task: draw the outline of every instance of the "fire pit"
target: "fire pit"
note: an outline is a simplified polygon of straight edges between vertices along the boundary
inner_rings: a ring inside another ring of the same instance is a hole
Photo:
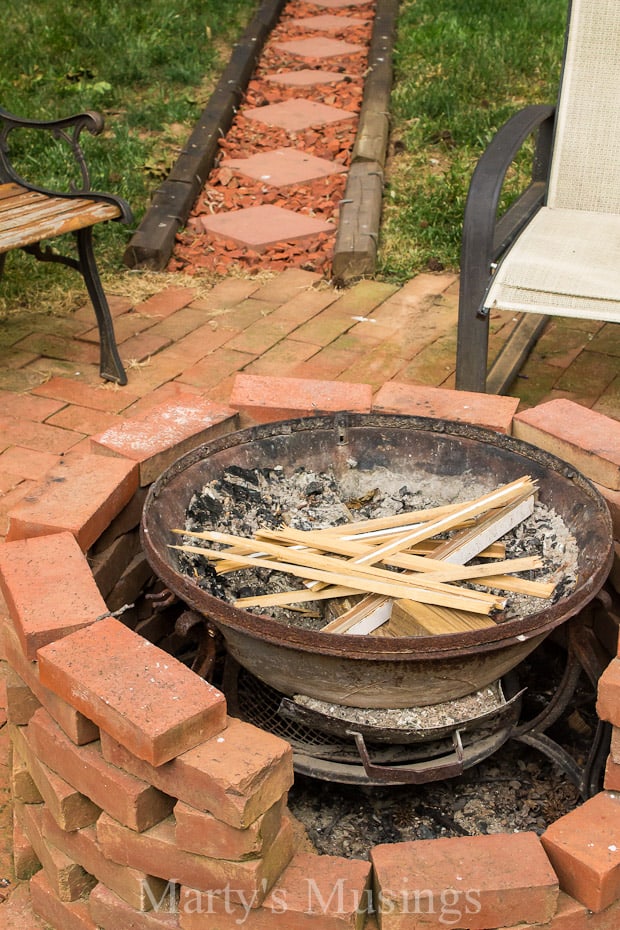
[[[143,545],[153,569],[185,603],[208,618],[222,632],[229,654],[259,681],[289,697],[297,694],[358,708],[404,708],[457,699],[497,682],[534,650],[550,632],[579,612],[597,594],[609,571],[612,555],[611,522],[605,503],[593,486],[570,466],[551,455],[505,435],[456,423],[414,417],[340,414],[259,426],[209,442],[179,459],[152,486],[145,505],[142,524]],[[193,579],[180,570],[173,529],[184,525],[192,494],[232,466],[248,469],[272,467],[275,463],[287,470],[304,465],[349,474],[353,468],[363,475],[388,468],[405,476],[409,486],[432,477],[461,481],[464,499],[529,474],[538,483],[540,500],[558,513],[574,537],[577,549],[576,584],[554,603],[518,618],[482,629],[454,634],[394,638],[329,634],[285,625],[238,608],[204,591]]]

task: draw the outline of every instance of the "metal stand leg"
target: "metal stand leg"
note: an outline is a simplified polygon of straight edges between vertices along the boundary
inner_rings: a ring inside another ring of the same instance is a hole
[[[88,292],[96,314],[100,337],[100,373],[102,378],[116,382],[122,385],[127,384],[127,377],[118,353],[110,309],[100,279],[94,255],[92,239],[92,227],[87,227],[76,232],[80,270],[84,278]]]
[[[608,752],[611,729],[600,721],[597,727],[585,765],[582,769],[567,751],[544,732],[560,718],[567,708],[573,696],[583,670],[595,686],[605,666],[597,660],[596,650],[591,639],[594,635],[581,615],[572,621],[568,629],[567,660],[562,678],[553,696],[545,709],[532,720],[523,723],[513,729],[511,738],[536,749],[545,755],[555,764],[559,766],[578,789],[584,801],[599,790],[600,779]]]

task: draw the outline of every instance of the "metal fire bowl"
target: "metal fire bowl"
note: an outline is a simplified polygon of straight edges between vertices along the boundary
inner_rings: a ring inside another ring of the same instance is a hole
[[[265,424],[221,437],[197,448],[177,460],[153,484],[146,499],[141,526],[143,546],[154,572],[187,604],[204,615],[223,633],[229,653],[253,674],[287,696],[297,693],[349,706],[381,708],[423,706],[461,697],[497,680],[521,662],[552,631],[580,611],[598,593],[610,570],[613,550],[611,521],[605,501],[591,483],[570,465],[536,447],[492,431],[453,422],[395,415],[337,414]],[[278,465],[292,471],[302,465],[317,471],[331,467],[336,474],[350,472],[352,459],[364,472],[381,467],[404,474],[410,488],[428,476],[462,477],[464,499],[473,498],[529,473],[538,482],[540,500],[555,510],[575,536],[579,552],[576,587],[552,605],[541,600],[541,609],[521,618],[466,633],[396,638],[332,635],[285,626],[277,621],[241,610],[205,592],[178,568],[177,553],[168,547],[179,540],[170,531],[185,524],[186,512],[193,494],[234,464],[248,469]]]

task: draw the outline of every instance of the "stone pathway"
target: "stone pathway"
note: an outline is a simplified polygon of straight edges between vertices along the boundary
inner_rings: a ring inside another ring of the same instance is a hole
[[[190,273],[203,269],[224,272],[232,266],[278,270],[293,266],[329,275],[340,205],[344,196],[347,169],[350,164],[362,99],[375,4],[370,0],[349,0],[345,3],[330,3],[325,0],[290,0],[266,44],[233,125],[221,142],[221,158],[210,174],[180,235],[168,267]]]

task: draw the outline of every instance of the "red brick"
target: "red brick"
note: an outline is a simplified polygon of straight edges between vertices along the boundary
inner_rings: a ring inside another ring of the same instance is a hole
[[[546,831],[541,838],[545,850],[559,878],[562,889],[594,912],[601,912],[620,897],[620,844],[618,840],[620,819],[620,798],[614,793],[603,791],[588,800],[582,805],[554,822]]]
[[[30,741],[39,758],[44,758],[46,765],[93,802],[127,827],[137,831],[145,830],[167,816],[172,811],[173,799],[144,782],[106,762],[103,758],[98,741],[79,748],[70,741],[45,710],[41,709],[35,713],[28,726]]]
[[[370,385],[340,381],[325,381],[272,377],[239,373],[236,377],[230,401],[231,405],[249,414],[258,422],[268,422],[290,418],[345,410],[354,412],[369,413],[372,401],[372,391]]]
[[[50,399],[43,397],[33,396],[38,389],[34,388],[30,394],[22,394],[0,390],[0,402],[5,410],[9,411],[13,417],[42,422],[63,407],[63,400]]]
[[[20,726],[26,725],[35,711],[41,706],[38,700],[32,691],[10,666],[7,666],[6,675],[7,715],[8,720],[15,725]]]
[[[93,578],[101,595],[105,598],[109,610],[113,612],[116,608],[110,604],[109,595],[134,557],[142,551],[140,541],[138,529],[117,537],[105,550],[100,550],[96,555],[92,555],[89,560]]]
[[[111,315],[115,319],[131,310],[133,306],[133,301],[128,297],[117,295],[108,295],[107,298]],[[73,314],[73,318],[88,322],[92,321],[94,309],[91,302],[89,300],[83,305]]]
[[[221,731],[226,723],[226,703],[223,695],[180,662],[112,618],[107,618],[38,651],[41,682],[82,712],[139,758],[157,767]]]
[[[45,802],[47,808],[60,827],[66,830],[75,830],[94,822],[99,815],[99,808],[50,769],[37,757],[23,728],[10,726],[10,734],[14,749],[25,761],[33,780]]]
[[[47,398],[57,399],[66,403],[73,403],[99,410],[117,413],[136,400],[138,396],[130,386],[119,387],[108,382],[104,385],[93,386],[64,377],[55,377],[32,389],[32,394]]]
[[[83,437],[79,433],[41,423],[20,419],[4,414],[0,418],[0,430],[7,445],[18,445],[53,454],[64,454]]]
[[[30,774],[27,764],[23,758],[16,752],[11,751],[9,746],[10,776],[9,784],[12,798],[23,803],[36,805],[43,801],[43,799]]]
[[[106,549],[115,539],[137,528],[140,523],[143,507],[147,492],[146,488],[139,488],[128,503],[112,521],[107,528],[100,536],[89,552],[89,556],[94,556]]]
[[[60,456],[55,454],[26,448],[19,446],[12,446],[0,455],[0,471],[11,474],[22,479],[26,479],[38,481],[46,474],[48,470],[58,464]]]
[[[73,533],[82,549],[86,551],[133,496],[138,486],[138,470],[135,464],[125,459],[103,462],[99,456],[81,453],[65,456],[57,466],[49,471],[44,481],[10,512],[7,539],[12,540],[55,533],[65,530]]]
[[[4,628],[4,637],[5,649],[8,663],[34,694],[36,698],[46,709],[71,740],[80,746],[99,738],[99,730],[95,724],[65,701],[43,686],[40,682],[38,672],[38,663],[27,660],[24,654],[19,641],[11,623]]]
[[[312,292],[312,288],[322,280],[322,275],[316,272],[312,272],[292,267],[286,269],[280,274],[263,284],[252,293],[252,298],[268,301],[273,304],[283,304],[303,296],[306,291]]]
[[[376,394],[373,404],[373,412],[421,416],[467,423],[494,430],[501,433],[511,434],[512,420],[519,404],[518,398],[452,390],[434,387],[413,385],[389,381]]]
[[[566,399],[556,399],[515,415],[512,433],[518,438],[523,439],[553,453],[578,468],[583,474],[604,487],[614,490],[620,490],[620,422]]]
[[[74,901],[93,887],[94,881],[88,873],[61,850],[45,842],[43,836],[44,805],[27,805],[16,803],[14,810],[14,818],[32,845],[33,850],[45,871],[46,879],[51,886],[56,897],[64,901]]]
[[[203,296],[193,302],[192,306],[202,310],[221,309],[234,306],[243,301],[258,290],[259,284],[251,279],[241,278],[225,278],[214,285],[212,289]]]
[[[181,395],[193,394],[202,398],[202,392],[200,388],[189,385],[185,385],[175,381],[167,381],[144,396],[130,406],[126,411],[127,417],[138,417],[143,415],[154,408],[169,402],[173,402]]]
[[[195,290],[191,288],[181,287],[168,287],[135,305],[135,312],[141,314],[157,317],[164,318],[179,310],[191,303],[195,296]]]
[[[35,481],[24,480],[19,483],[0,497],[0,537],[6,537],[9,525],[9,514],[12,509],[21,503],[28,494],[38,489],[38,486]]]
[[[615,762],[611,754],[608,757],[605,769],[604,782],[604,788],[609,791],[620,791],[620,764]]]
[[[188,368],[181,366],[177,379],[181,383],[185,383],[199,387],[204,391],[216,386],[221,381],[232,374],[245,368],[255,356],[223,348]]]
[[[249,930],[270,930],[275,927],[281,927],[285,930],[304,930],[309,927],[318,930],[360,930],[364,923],[370,873],[370,863],[331,856],[321,856],[310,854],[297,854],[278,880],[259,908],[250,910],[248,906],[236,905],[230,896],[213,892],[201,893],[192,888],[182,888],[179,903],[180,925],[183,930],[201,930],[208,925],[224,930],[232,930],[242,925]]]
[[[167,883],[140,870],[121,866],[105,857],[98,843],[95,825],[72,831],[64,831],[56,823],[47,810],[42,815],[43,835],[47,843],[55,846],[84,868],[86,872],[93,876],[133,908],[142,911],[150,911],[156,902],[160,900],[166,891]]]
[[[123,342],[119,349],[122,358],[127,365],[137,362],[149,362],[151,356],[155,355],[170,344],[171,340],[166,337],[153,335],[150,331],[136,334]]]
[[[131,907],[102,884],[98,884],[90,894],[88,903],[91,916],[100,930],[178,930],[179,924],[175,901],[170,896],[169,905],[172,910],[159,909],[145,912],[139,911]],[[161,908],[165,908],[167,902],[162,902]]]
[[[122,424],[92,438],[93,449],[112,456],[121,456],[140,465],[140,484],[144,486],[152,482],[173,461],[185,452],[234,428],[235,412],[229,408],[215,405],[191,394],[178,396],[174,401],[154,408],[142,416],[125,420]]]
[[[599,718],[620,727],[620,658],[615,658],[607,667],[599,679],[597,703],[596,707]]]
[[[2,912],[10,921],[10,930],[49,930],[49,926],[33,914],[28,883],[22,882],[13,887],[9,899],[3,904]]]
[[[594,915],[585,907],[564,893],[560,892],[556,911],[550,922],[543,925],[530,923],[513,925],[505,930],[606,930],[603,925],[599,926],[598,915]],[[609,924],[609,930],[616,925]]]
[[[37,914],[48,924],[57,930],[98,930],[90,916],[87,903],[83,899],[70,902],[59,900],[43,873],[39,873],[31,879],[30,888],[33,912]]]
[[[289,819],[284,820],[278,836],[264,857],[236,862],[218,858],[210,858],[181,850],[175,843],[174,819],[170,818],[142,833],[135,833],[123,827],[104,813],[97,822],[97,835],[100,846],[107,858],[126,866],[139,869],[164,879],[174,876],[176,882],[205,891],[224,886],[229,888],[236,903],[252,900],[257,907],[293,856],[294,839]]]
[[[280,738],[230,717],[226,730],[217,737],[210,739],[166,764],[155,768],[138,759],[102,732],[102,750],[106,759],[192,806],[213,813],[219,820],[238,828],[246,828],[270,808],[293,784],[292,751],[290,745]]]
[[[13,491],[22,483],[23,479],[9,473],[4,473],[0,472],[0,493],[3,497],[8,492]],[[8,520],[7,525],[8,527]]]
[[[8,542],[0,547],[0,584],[12,619],[26,657],[31,660],[36,658],[37,649],[86,626],[107,612],[107,607],[96,586],[86,559],[74,537],[69,532]]]
[[[13,820],[12,846],[13,868],[15,876],[19,881],[26,881],[37,871],[41,868],[41,864],[30,841],[24,832],[22,827],[14,813]]]
[[[138,600],[153,576],[152,570],[144,552],[138,552],[127,566],[106,599],[110,610],[114,612],[119,610],[128,604],[133,604]]]
[[[558,882],[537,836],[531,832],[417,841],[377,846],[370,852],[375,871],[375,894],[381,930],[443,930],[447,921],[466,930],[500,927],[516,922],[544,923],[550,920],[556,910],[558,895]]]
[[[620,543],[614,541],[614,552],[612,566],[608,579],[609,583],[617,593],[620,593]]]
[[[232,328],[231,324],[226,320],[226,325],[213,320],[203,324],[187,335],[180,339],[163,354],[170,358],[181,358],[184,363],[183,368],[186,369],[208,356],[211,356],[225,344],[227,349],[236,347],[228,345],[239,332],[237,328]],[[260,350],[256,348],[252,354],[256,354]]]
[[[239,860],[258,857],[270,846],[279,832],[286,807],[286,797],[282,796],[271,808],[245,829],[235,828],[219,820],[211,814],[197,809],[180,801],[175,805],[174,814],[176,825],[176,842],[181,849],[205,856],[233,860]]]
[[[51,425],[73,430],[88,435],[99,432],[117,425],[120,419],[117,415],[104,411],[94,410],[90,407],[75,404],[66,406],[60,411],[49,418],[46,422]]]
[[[620,540],[620,491],[615,491],[595,483],[596,488],[605,500],[608,506],[612,520],[613,534],[615,540]]]

